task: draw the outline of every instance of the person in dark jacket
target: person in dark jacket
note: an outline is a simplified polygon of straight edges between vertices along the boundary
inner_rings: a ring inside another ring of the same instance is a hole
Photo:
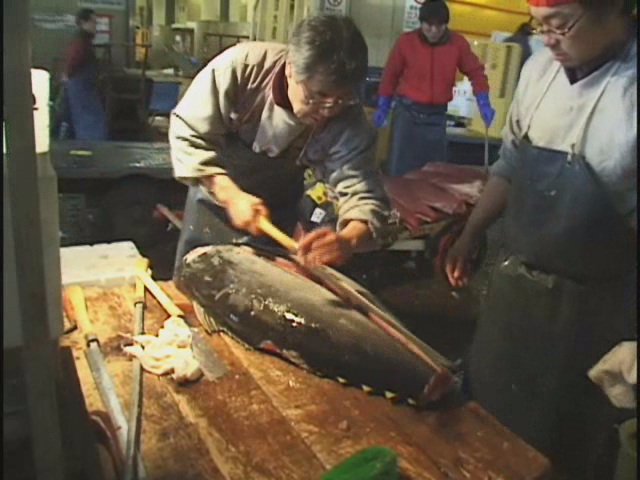
[[[532,50],[530,45],[529,40],[532,34],[532,28],[529,23],[522,23],[514,33],[514,34],[510,36],[503,40],[503,43],[515,43],[521,46],[523,55],[521,60],[520,71],[524,64],[532,54]]]
[[[400,176],[409,171],[421,168],[429,161],[447,162],[448,146],[446,134],[446,115],[448,103],[452,100],[457,70],[461,71],[471,82],[481,115],[488,128],[494,120],[495,112],[490,103],[488,80],[484,70],[484,66],[472,51],[469,42],[461,35],[448,29],[450,17],[448,6],[443,0],[427,0],[419,10],[420,28],[403,33],[398,39],[387,60],[378,92],[378,108],[372,121],[378,129],[385,124],[391,108],[394,94],[398,96],[395,108],[392,129],[392,142],[388,172],[391,176]]]
[[[65,82],[64,91],[72,129],[75,133],[75,139],[82,140],[107,140],[106,116],[102,105],[97,86],[98,64],[93,45],[96,29],[96,19],[95,12],[91,9],[83,8],[76,14],[76,22],[78,30],[69,48],[65,59],[64,72]]]

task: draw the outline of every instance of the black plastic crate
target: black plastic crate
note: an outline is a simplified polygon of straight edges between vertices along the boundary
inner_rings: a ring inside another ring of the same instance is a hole
[[[379,67],[369,67],[365,81],[361,86],[360,93],[360,99],[363,105],[368,107],[375,108],[377,107],[377,94],[382,75],[383,68]]]
[[[66,246],[87,243],[91,240],[91,224],[92,212],[87,207],[85,194],[59,194],[59,220],[60,238],[61,246]]]

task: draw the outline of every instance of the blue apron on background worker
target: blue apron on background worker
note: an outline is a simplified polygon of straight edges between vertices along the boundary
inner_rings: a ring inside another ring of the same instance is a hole
[[[571,480],[611,479],[616,437],[614,427],[620,416],[601,389],[587,375],[611,351],[636,358],[617,358],[616,365],[637,364],[636,349],[615,349],[616,345],[637,340],[637,28],[632,16],[635,0],[529,0],[534,32],[544,35],[546,49],[532,56],[524,66],[505,129],[499,160],[493,165],[490,178],[458,241],[449,252],[446,271],[453,287],[467,286],[470,253],[484,231],[504,212],[507,253],[503,262],[496,266],[468,358],[468,386],[470,395],[507,427],[550,458],[556,470]]]
[[[243,42],[222,52],[200,71],[171,115],[169,137],[175,178],[190,186],[184,214],[184,223],[176,255],[176,274],[186,253],[199,246],[225,244],[235,242],[264,243],[258,223],[260,217],[269,217],[276,226],[291,236],[297,220],[297,208],[303,194],[304,170],[307,166],[337,194],[337,228],[322,227],[304,235],[299,242],[299,253],[304,263],[342,265],[356,251],[377,246],[390,207],[374,161],[375,129],[370,125],[358,100],[357,89],[366,76],[368,51],[364,38],[350,18],[326,15],[306,18],[295,28],[288,45],[262,42]]]
[[[105,112],[100,97],[98,87],[98,64],[92,43],[96,30],[96,18],[95,13],[92,9],[84,8],[76,14],[76,22],[78,30],[74,39],[68,50],[65,65],[64,99],[67,116],[66,120],[69,124],[74,138],[78,140],[107,140],[107,124]]]
[[[393,95],[397,95],[392,124],[392,139],[388,169],[389,175],[400,176],[412,170],[421,168],[428,162],[446,162],[448,158],[448,144],[446,132],[446,116],[448,103],[452,100],[457,71],[461,71],[470,80],[483,121],[489,128],[496,114],[490,103],[488,81],[483,65],[471,49],[469,42],[461,35],[448,29],[449,10],[444,0],[428,0],[420,7],[419,16],[421,26],[416,30],[404,33],[398,39],[390,54],[384,69],[378,92],[378,107],[372,120],[377,129],[385,125],[392,106]]]

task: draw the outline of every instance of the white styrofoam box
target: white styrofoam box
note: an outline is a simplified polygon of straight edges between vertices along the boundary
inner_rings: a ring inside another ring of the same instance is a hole
[[[137,274],[136,261],[142,257],[133,242],[114,242],[116,243],[64,247],[60,249],[62,286],[73,285],[111,287],[134,283]]]
[[[32,92],[35,98],[34,113],[33,111],[34,119],[35,135],[36,153],[45,153],[49,151],[50,133],[49,129],[50,115],[49,107],[50,85],[50,76],[49,72],[43,69],[31,69]],[[5,124],[3,121],[3,153],[6,153],[6,141]]]
[[[456,85],[453,89],[453,98],[448,105],[447,112],[451,115],[468,118],[472,118],[474,113],[475,99],[472,86],[468,78],[464,77],[462,81],[456,83]]]

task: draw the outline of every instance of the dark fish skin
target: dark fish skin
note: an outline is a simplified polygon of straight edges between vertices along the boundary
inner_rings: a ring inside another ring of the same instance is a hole
[[[277,354],[299,366],[320,375],[335,379],[345,379],[350,385],[370,387],[378,395],[389,391],[403,401],[418,402],[434,375],[434,370],[399,344],[361,313],[349,307],[329,290],[258,255],[245,247],[231,246],[211,246],[196,249],[185,257],[176,282],[179,288],[203,309],[219,328],[250,347]]]

